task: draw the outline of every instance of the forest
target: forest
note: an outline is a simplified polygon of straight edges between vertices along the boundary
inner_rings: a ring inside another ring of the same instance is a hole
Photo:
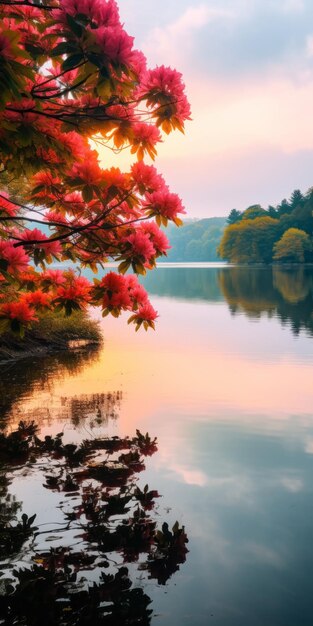
[[[259,204],[253,205],[242,211],[233,208],[227,219],[227,224],[218,248],[220,258],[229,262],[246,264],[253,263],[313,263],[313,255],[312,235],[313,229],[313,187],[304,194],[299,190],[293,191],[289,200],[283,199],[278,206],[269,206],[266,210]]]
[[[169,224],[167,230],[171,246],[167,253],[166,261],[173,262],[212,262],[219,261],[217,250],[223,234],[223,231],[227,223],[225,217],[214,217],[197,220],[184,220],[184,228],[178,229]]]

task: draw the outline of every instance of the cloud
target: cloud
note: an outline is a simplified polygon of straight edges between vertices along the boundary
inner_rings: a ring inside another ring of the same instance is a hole
[[[286,0],[283,4],[283,9],[285,12],[298,13],[302,13],[305,9],[305,4],[304,0]]]
[[[307,36],[306,43],[306,49],[307,57],[309,58],[313,58],[313,35],[311,34]]]
[[[150,31],[143,45],[144,50],[150,60],[160,64],[162,63],[166,64],[170,61],[171,65],[175,64],[181,67],[189,59],[194,49],[196,41],[196,33],[208,24],[220,19],[228,19],[232,16],[232,12],[228,9],[210,7],[204,3],[194,7],[189,7],[174,21],[163,27],[157,27]]]

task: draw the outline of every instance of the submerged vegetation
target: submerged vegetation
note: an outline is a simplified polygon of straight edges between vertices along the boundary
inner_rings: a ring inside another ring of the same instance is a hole
[[[285,199],[277,206],[269,206],[267,210],[258,205],[254,205],[241,212],[235,209],[231,211],[228,217],[228,225],[224,232],[218,251],[221,258],[233,263],[313,263],[313,242],[312,238],[313,226],[313,191],[311,187],[304,196],[299,189],[293,192],[289,201]]]
[[[18,429],[10,433],[0,435],[0,456],[2,499],[0,514],[1,585],[0,620],[6,626],[20,625],[39,626],[44,622],[48,626],[81,626],[89,624],[118,625],[149,624],[152,613],[151,600],[136,581],[136,573],[140,572],[141,580],[152,579],[163,585],[186,559],[188,540],[184,529],[176,522],[171,529],[165,521],[159,528],[153,516],[153,507],[160,494],[146,485],[141,489],[137,483],[137,474],[145,469],[144,458],[155,453],[157,449],[156,440],[137,431],[134,438],[113,437],[84,441],[79,445],[63,443],[63,433],[39,439],[35,423],[20,422]],[[44,489],[59,498],[59,508],[64,519],[61,523],[40,524],[40,516],[20,514],[21,503],[16,503],[8,493],[9,484],[20,471],[21,466],[36,470],[42,478]]]

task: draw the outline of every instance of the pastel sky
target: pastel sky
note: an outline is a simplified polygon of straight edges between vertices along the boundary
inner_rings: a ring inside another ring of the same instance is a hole
[[[193,121],[187,124],[185,137],[177,133],[166,140],[159,150],[158,169],[165,174],[168,183],[182,198],[190,217],[227,215],[232,208],[243,209],[252,204],[260,203],[264,206],[277,203],[297,188],[306,191],[313,183],[313,0],[165,0],[120,0],[120,12],[127,31],[135,37],[135,46],[144,50],[150,67],[159,64],[171,65],[183,73],[188,95],[192,106]]]

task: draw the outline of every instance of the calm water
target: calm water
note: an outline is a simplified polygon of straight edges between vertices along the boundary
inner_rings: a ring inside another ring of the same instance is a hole
[[[11,426],[23,418],[35,417],[45,432],[55,433],[63,429],[68,440],[107,433],[132,435],[137,428],[158,437],[159,451],[149,460],[143,481],[164,495],[158,502],[157,513],[160,519],[184,524],[189,537],[189,551],[186,562],[164,588],[151,581],[142,583],[153,602],[152,625],[177,626],[205,626],[211,622],[223,626],[307,626],[313,622],[313,271],[210,267],[160,268],[146,279],[145,283],[160,317],[156,333],[136,333],[122,320],[102,320],[104,343],[101,353],[82,358],[77,354],[25,362],[2,369],[0,387],[0,405],[2,414]],[[25,513],[32,514],[46,495],[34,477],[21,475],[13,486],[18,499],[23,500]],[[48,508],[40,514],[40,522],[47,521],[52,512]]]

